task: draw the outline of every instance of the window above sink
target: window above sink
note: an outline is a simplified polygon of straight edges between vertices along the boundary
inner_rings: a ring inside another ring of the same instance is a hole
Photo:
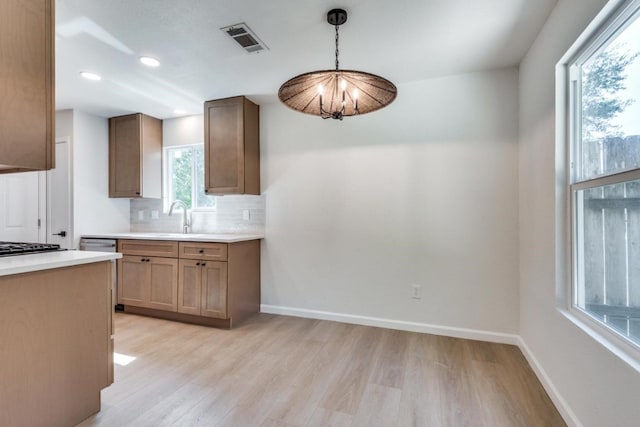
[[[170,204],[176,200],[182,200],[186,205],[188,209],[203,210],[212,210],[215,206],[216,198],[205,194],[204,181],[204,144],[199,144],[171,146],[164,148],[164,190],[163,194],[164,206],[164,211],[168,212]]]

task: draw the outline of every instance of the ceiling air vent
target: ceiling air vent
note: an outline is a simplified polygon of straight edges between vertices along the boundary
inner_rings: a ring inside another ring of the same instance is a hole
[[[246,23],[239,23],[237,24],[221,28],[221,30],[238,43],[245,50],[250,53],[257,53],[269,49],[251,30]]]

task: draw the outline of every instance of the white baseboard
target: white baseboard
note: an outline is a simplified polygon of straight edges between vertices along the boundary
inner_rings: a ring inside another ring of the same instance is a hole
[[[519,345],[519,336],[514,334],[502,333],[463,328],[451,327],[421,323],[347,314],[314,310],[269,305],[261,304],[261,312],[266,313],[290,316],[335,321],[345,323],[416,332],[460,338],[515,345]]]
[[[518,345],[529,364],[554,404],[569,427],[582,427],[583,425],[564,399],[560,394],[549,377],[536,358],[524,340],[518,335]]]
[[[582,427],[582,424],[555,387],[550,379],[522,338],[516,334],[501,333],[479,330],[444,326],[380,318],[331,312],[261,304],[261,312],[265,313],[307,318],[334,321],[346,323],[423,333],[506,344],[517,345],[521,350],[536,375],[554,404],[569,427]]]

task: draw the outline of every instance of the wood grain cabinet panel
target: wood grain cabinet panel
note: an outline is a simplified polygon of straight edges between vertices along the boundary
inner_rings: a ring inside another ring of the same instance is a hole
[[[209,101],[204,103],[205,144],[205,191],[209,194],[260,194],[260,159],[259,136],[259,106],[253,103],[243,96]]]
[[[0,6],[0,173],[52,169],[55,165],[55,155],[54,66],[54,0],[1,0]]]
[[[141,257],[124,255],[117,263],[118,279],[118,303],[143,307],[147,307],[149,299],[149,286],[150,280],[147,266]]]
[[[178,312],[193,315],[201,315],[202,271],[200,265],[200,261],[185,259],[181,259],[179,262],[178,300]]]
[[[0,301],[4,302],[0,317],[0,361],[0,426],[74,426],[101,409],[100,390],[112,383],[112,354],[111,327],[113,306],[111,302],[111,293],[113,264],[109,260],[0,277]]]
[[[179,247],[179,254],[180,258],[217,261],[227,261],[227,244],[223,243],[188,242],[180,242]]]
[[[139,113],[130,115],[109,118],[109,197],[140,198],[161,198],[162,138],[162,121],[158,119]]]
[[[227,319],[227,262],[205,261],[184,259],[180,260],[179,296],[178,311],[182,313],[222,319]]]
[[[203,316],[223,319],[227,318],[227,262],[222,262],[208,261],[201,264],[202,274],[202,296],[201,315]]]
[[[229,327],[250,317],[259,311],[260,299],[260,240],[230,243],[119,240],[117,249],[125,255],[118,262],[118,302],[125,305],[125,311],[135,313],[215,326]],[[162,254],[162,257],[151,257],[152,254]]]
[[[178,286],[178,260],[169,258],[148,258],[148,264],[150,280],[150,295],[148,307],[151,308],[172,311],[177,311]]]
[[[118,260],[118,304],[172,311],[177,311],[178,285],[178,260],[169,258],[149,257],[134,255],[123,255],[122,259]]]
[[[173,241],[147,240],[118,240],[118,252],[128,255],[137,255],[155,257],[159,257],[178,258],[178,242]]]

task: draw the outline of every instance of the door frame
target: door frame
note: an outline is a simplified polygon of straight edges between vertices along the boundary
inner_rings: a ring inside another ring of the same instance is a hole
[[[47,222],[48,215],[47,194],[47,175],[46,171],[40,171],[38,174],[38,242],[45,243],[47,242],[48,231]]]
[[[68,214],[67,223],[67,236],[70,249],[74,248],[74,232],[73,228],[74,220],[73,205],[74,207],[73,194],[73,155],[72,140],[70,136],[66,136],[64,137],[57,137],[55,143],[60,144],[66,143],[68,160],[68,184],[67,188],[69,196]],[[52,217],[51,213],[52,201],[52,192],[50,175],[51,171],[47,171],[46,178],[46,241],[50,243],[52,232]]]

